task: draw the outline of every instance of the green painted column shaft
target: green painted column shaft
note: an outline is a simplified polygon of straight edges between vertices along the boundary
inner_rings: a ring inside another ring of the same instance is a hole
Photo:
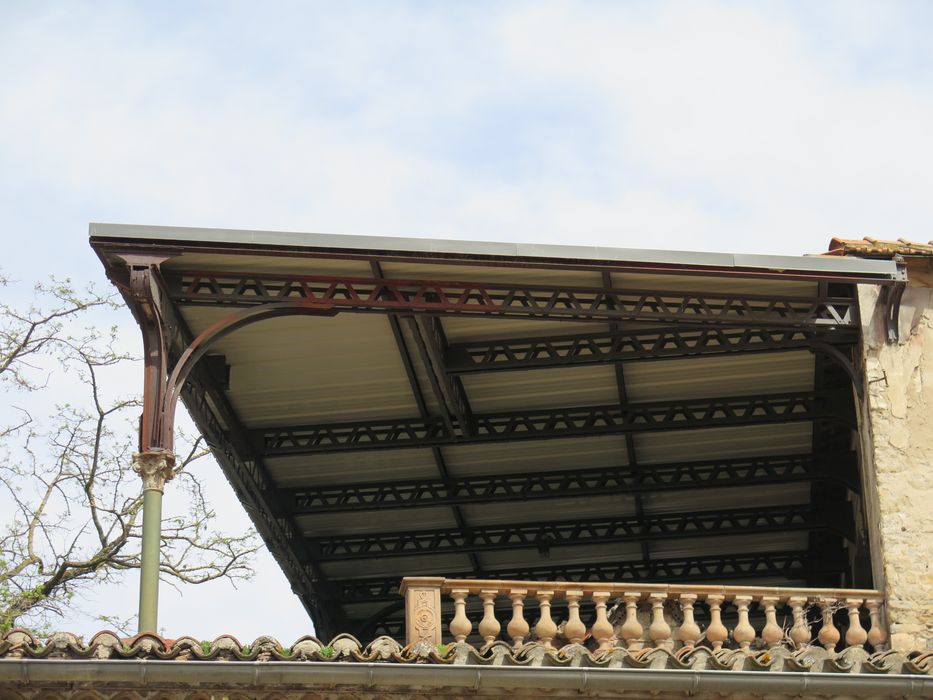
[[[155,489],[145,489],[143,495],[143,528],[139,596],[138,632],[157,632],[161,529],[162,491]]]

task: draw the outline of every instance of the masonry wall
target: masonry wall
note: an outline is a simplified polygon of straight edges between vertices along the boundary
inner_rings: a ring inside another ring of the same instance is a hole
[[[887,593],[887,615],[893,648],[903,651],[933,648],[933,261],[926,259],[908,267],[909,284],[901,303],[899,343],[886,344],[883,308],[878,302],[878,287],[861,286],[859,292],[863,331],[862,359],[866,390],[859,410],[863,477],[863,495],[869,535],[875,584]]]

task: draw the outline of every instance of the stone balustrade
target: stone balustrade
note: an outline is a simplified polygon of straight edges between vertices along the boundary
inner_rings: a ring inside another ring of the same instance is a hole
[[[831,653],[842,648],[869,645],[877,652],[886,648],[887,632],[883,617],[884,594],[878,590],[867,590],[731,586],[510,581],[409,577],[402,580],[401,592],[405,595],[407,643],[477,640],[486,646],[503,639],[517,648],[533,640],[548,648],[582,643],[604,652],[620,646],[631,652],[654,647],[672,651],[702,645],[718,650],[725,646],[746,651],[783,646],[798,648],[817,643]],[[446,636],[442,619],[442,603],[442,599],[452,601],[453,614],[448,616]],[[524,608],[529,601],[537,609],[535,622],[529,620]],[[697,607],[702,608],[705,626],[698,624]],[[581,617],[581,606],[587,607],[589,624]],[[552,609],[559,602],[562,612],[557,620]],[[736,618],[730,630],[724,622],[725,617]]]

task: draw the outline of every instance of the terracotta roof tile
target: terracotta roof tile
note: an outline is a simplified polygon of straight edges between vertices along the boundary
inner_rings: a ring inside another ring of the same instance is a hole
[[[830,243],[828,252],[824,255],[834,255],[839,256],[848,255],[860,257],[879,258],[890,258],[896,255],[903,256],[933,256],[933,240],[926,243],[910,241],[902,238],[895,241],[883,240],[867,237],[859,240],[834,237]]]
[[[326,644],[314,636],[304,636],[287,648],[271,637],[263,636],[248,644],[242,644],[232,636],[224,635],[209,642],[183,636],[171,641],[149,633],[123,639],[111,631],[98,632],[87,643],[72,633],[56,633],[43,643],[26,630],[15,629],[0,637],[0,659],[60,659],[213,661],[224,662],[326,662],[505,666],[520,667],[566,667],[732,671],[810,672],[933,675],[933,651],[906,653],[887,651],[871,654],[861,647],[850,647],[838,652],[830,652],[818,646],[808,646],[795,650],[784,647],[750,653],[736,649],[682,648],[674,652],[653,648],[633,652],[620,648],[605,652],[594,651],[578,644],[569,644],[559,649],[549,648],[534,642],[515,648],[503,642],[477,647],[464,643],[433,646],[426,643],[404,646],[390,637],[379,637],[365,646],[350,635],[339,635]]]

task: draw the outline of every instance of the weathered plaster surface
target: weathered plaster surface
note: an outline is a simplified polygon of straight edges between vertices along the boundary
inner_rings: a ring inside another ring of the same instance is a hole
[[[896,649],[933,649],[933,288],[926,286],[920,274],[903,295],[899,344],[886,344],[883,317],[877,287],[862,286],[859,291],[864,337],[862,358],[866,383],[866,396],[860,408],[865,508],[867,513],[876,587],[885,589],[892,647]]]

